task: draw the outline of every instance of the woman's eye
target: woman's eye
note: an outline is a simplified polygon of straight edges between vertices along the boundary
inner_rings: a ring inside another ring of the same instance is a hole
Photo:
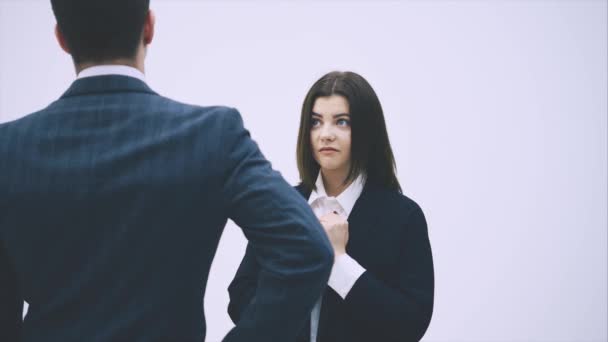
[[[314,127],[319,126],[320,124],[320,120],[316,119],[311,119],[311,126]]]
[[[348,126],[350,125],[350,121],[346,119],[339,119],[337,122],[338,125],[341,126]]]

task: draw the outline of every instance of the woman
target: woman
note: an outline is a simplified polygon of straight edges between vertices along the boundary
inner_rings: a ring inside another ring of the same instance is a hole
[[[333,72],[324,76],[313,85],[303,102],[297,148],[298,167],[302,183],[296,188],[308,201],[327,233],[335,252],[335,263],[325,292],[313,308],[308,322],[304,323],[298,338],[300,342],[417,341],[424,335],[432,315],[434,289],[433,265],[425,218],[419,206],[401,193],[401,188],[395,174],[395,164],[380,103],[370,84],[358,74],[350,72]],[[259,267],[249,245],[246,254],[229,289],[230,301],[228,312],[235,323],[255,296]]]

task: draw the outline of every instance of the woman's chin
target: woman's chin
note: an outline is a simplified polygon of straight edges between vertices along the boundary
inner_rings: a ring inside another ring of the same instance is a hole
[[[320,168],[322,172],[334,172],[342,169],[343,167],[343,165],[330,164],[328,165],[321,165]]]

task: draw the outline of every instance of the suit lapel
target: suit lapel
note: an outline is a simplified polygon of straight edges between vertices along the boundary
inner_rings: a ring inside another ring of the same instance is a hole
[[[356,202],[348,218],[349,230],[349,239],[346,251],[349,255],[355,257],[366,253],[369,247],[367,243],[371,233],[373,235],[373,229],[377,226],[378,218],[381,214],[381,208],[375,199],[375,191],[373,186],[366,185],[363,190],[360,196]]]
[[[378,202],[376,194],[376,188],[372,185],[366,184],[360,196],[357,200],[348,218],[349,226],[349,241],[347,247],[347,253],[356,259],[370,254],[368,240],[373,231],[377,226],[378,218],[382,213],[382,204]],[[327,286],[324,292],[320,314],[317,338],[317,342],[330,342],[337,338],[340,339],[343,328],[336,326],[342,323],[341,305],[343,300],[334,290]],[[300,334],[298,341],[306,342],[310,342],[310,318],[305,327],[305,331]],[[295,189],[306,199],[310,198],[311,191],[307,191],[300,183]]]
[[[363,253],[367,253],[366,246],[367,237],[372,234],[377,216],[381,214],[379,209],[374,202],[374,187],[366,185],[348,217],[349,227],[349,241],[347,247],[347,253],[351,256],[355,258]],[[343,299],[332,289],[328,286],[325,291],[322,303],[319,323],[318,342],[330,342],[337,338],[338,340],[342,337],[334,334],[341,334],[342,330],[337,324],[342,324],[343,320],[339,318],[342,314],[340,309]]]

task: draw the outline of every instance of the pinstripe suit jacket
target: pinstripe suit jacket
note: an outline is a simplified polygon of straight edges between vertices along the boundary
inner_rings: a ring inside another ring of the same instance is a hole
[[[331,246],[305,200],[272,169],[246,131],[237,110],[224,107],[201,107],[182,104],[158,95],[140,80],[125,76],[110,75],[78,79],[61,98],[40,111],[0,126],[0,341],[201,341],[205,335],[203,297],[210,266],[227,218],[233,219],[243,230],[264,270],[260,282],[260,295],[242,323],[230,332],[225,341],[283,341],[293,339],[301,327],[328,278],[332,260]],[[30,303],[28,315],[21,321],[23,299]]]

